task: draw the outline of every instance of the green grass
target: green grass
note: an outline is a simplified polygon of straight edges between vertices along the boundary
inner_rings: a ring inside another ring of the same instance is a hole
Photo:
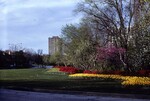
[[[17,89],[29,89],[29,90],[37,88],[39,89],[56,90],[63,90],[82,91],[88,91],[97,92],[122,93],[134,93],[149,94],[149,91],[150,89],[145,89],[138,87],[126,87],[122,86],[119,80],[98,79],[91,78],[89,79],[73,79],[68,77],[68,74],[61,72],[58,71],[58,69],[54,68],[49,70],[47,69],[14,69],[0,70],[0,85],[1,87]]]
[[[10,69],[8,70],[0,70],[0,80],[9,80],[7,81],[12,80],[10,81],[15,80],[22,80],[31,81],[38,80],[36,81],[41,80],[48,80],[46,81],[51,80],[59,80],[63,79],[63,80],[68,78],[68,75],[67,75],[63,73],[59,73],[57,69],[51,69],[51,70],[50,72],[46,72],[49,70],[45,69]],[[54,72],[55,74],[55,75],[53,74]],[[62,74],[61,76],[59,75]]]

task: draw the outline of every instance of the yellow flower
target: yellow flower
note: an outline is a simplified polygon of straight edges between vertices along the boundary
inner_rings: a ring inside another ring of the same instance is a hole
[[[110,78],[111,79],[115,79],[122,80],[122,83],[120,84],[125,85],[149,85],[150,87],[150,77],[142,77],[132,76],[128,76],[114,75],[100,74],[88,74],[79,73],[75,74],[72,74],[68,76],[70,77],[77,78],[84,77],[88,77],[86,78],[90,77],[99,78],[105,78],[103,79],[107,78],[106,79]]]

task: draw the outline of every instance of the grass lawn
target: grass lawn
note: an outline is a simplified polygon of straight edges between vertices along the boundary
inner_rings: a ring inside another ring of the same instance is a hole
[[[86,91],[99,92],[118,93],[124,93],[143,94],[150,94],[150,87],[142,86],[123,86],[121,85],[121,81],[117,80],[107,79],[97,79],[93,78],[83,79],[82,78],[78,79],[69,78],[68,74],[62,73],[64,72],[60,72],[55,68],[49,70],[47,69],[14,69],[0,70],[0,86],[4,88],[22,89],[27,90],[37,89],[56,90],[62,90],[81,91]]]

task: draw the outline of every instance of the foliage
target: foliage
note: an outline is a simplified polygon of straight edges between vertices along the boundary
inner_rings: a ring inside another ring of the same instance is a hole
[[[66,25],[62,30],[62,36],[65,47],[64,53],[65,55],[64,54],[65,59],[64,59],[65,61],[63,62],[67,62],[67,65],[74,65],[72,66],[80,68],[84,69],[87,69],[96,68],[96,49],[95,45],[96,45],[94,41],[92,41],[92,36],[90,32],[90,28],[86,25],[85,24],[81,24],[78,26],[70,25]]]
[[[50,65],[50,55],[43,55],[43,59],[42,57],[44,64],[45,65]]]
[[[132,71],[133,71],[144,68],[149,68],[149,50],[150,52],[149,43],[149,39],[150,41],[149,34],[149,25],[150,19],[149,15],[150,11],[149,8],[150,2],[147,1],[141,2],[137,0],[101,0],[100,2],[96,0],[83,0],[85,1],[79,3],[77,8],[76,11],[79,12],[83,13],[87,20],[88,25],[91,25],[90,29],[91,27],[92,32],[97,32],[93,34],[97,35],[95,36],[100,36],[102,45],[98,45],[103,48],[108,43],[112,43],[116,47],[120,47],[126,50],[126,51],[123,56],[121,54],[119,57],[122,64],[125,70]],[[107,61],[103,63],[107,64]],[[103,5],[105,6],[100,6]],[[113,68],[113,63],[112,66]],[[118,66],[120,65],[119,63]]]
[[[28,68],[32,66],[32,64],[36,64],[40,65],[43,64],[42,56],[43,55],[34,53],[27,51],[20,50],[18,51],[12,51],[8,50],[6,51],[0,51],[0,59],[1,63],[0,64],[1,68]]]
[[[150,46],[150,39],[149,35],[150,21],[149,2],[146,1],[142,2],[134,0],[101,0],[101,2],[94,0],[84,0],[79,3],[77,7],[76,12],[80,12],[85,15],[78,25],[74,25],[70,24],[62,28],[62,34],[63,42],[65,46],[64,57],[62,58],[64,65],[72,65],[75,67],[77,67],[89,72],[93,70],[111,70],[115,71],[120,70],[125,70],[129,72],[135,72],[142,69],[149,69],[150,65]]]
[[[49,58],[49,60],[48,60],[50,64],[57,65],[62,64],[62,59],[63,57],[61,53],[60,52],[56,52],[56,53],[51,55]]]
[[[10,66],[8,65],[11,64],[10,58],[11,60],[12,57],[8,55],[10,54],[4,53],[1,49],[0,51],[0,64],[1,68],[4,67]]]
[[[106,47],[97,47],[97,60],[102,63],[102,67],[104,68],[111,67],[115,67],[110,69],[114,69],[116,70],[123,69],[120,67],[123,67],[121,60],[120,56],[121,57],[123,57],[125,53],[125,49],[121,48],[116,48],[115,46],[111,45],[110,45]]]
[[[133,41],[132,45],[130,45],[129,49],[130,51],[128,52],[129,62],[132,66],[137,68],[140,69],[148,69],[150,66],[150,60],[149,62],[150,58],[150,12],[149,12],[145,15],[143,15],[143,16],[136,24],[133,28],[132,31],[133,36],[132,41]]]

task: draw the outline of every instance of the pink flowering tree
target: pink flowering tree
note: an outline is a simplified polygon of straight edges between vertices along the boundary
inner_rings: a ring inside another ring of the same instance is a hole
[[[119,69],[117,67],[125,66],[126,64],[124,61],[124,55],[126,51],[125,49],[120,47],[121,48],[114,47],[116,46],[110,45],[112,46],[104,47],[97,47],[97,61],[101,62],[104,67],[113,67],[117,69]]]

